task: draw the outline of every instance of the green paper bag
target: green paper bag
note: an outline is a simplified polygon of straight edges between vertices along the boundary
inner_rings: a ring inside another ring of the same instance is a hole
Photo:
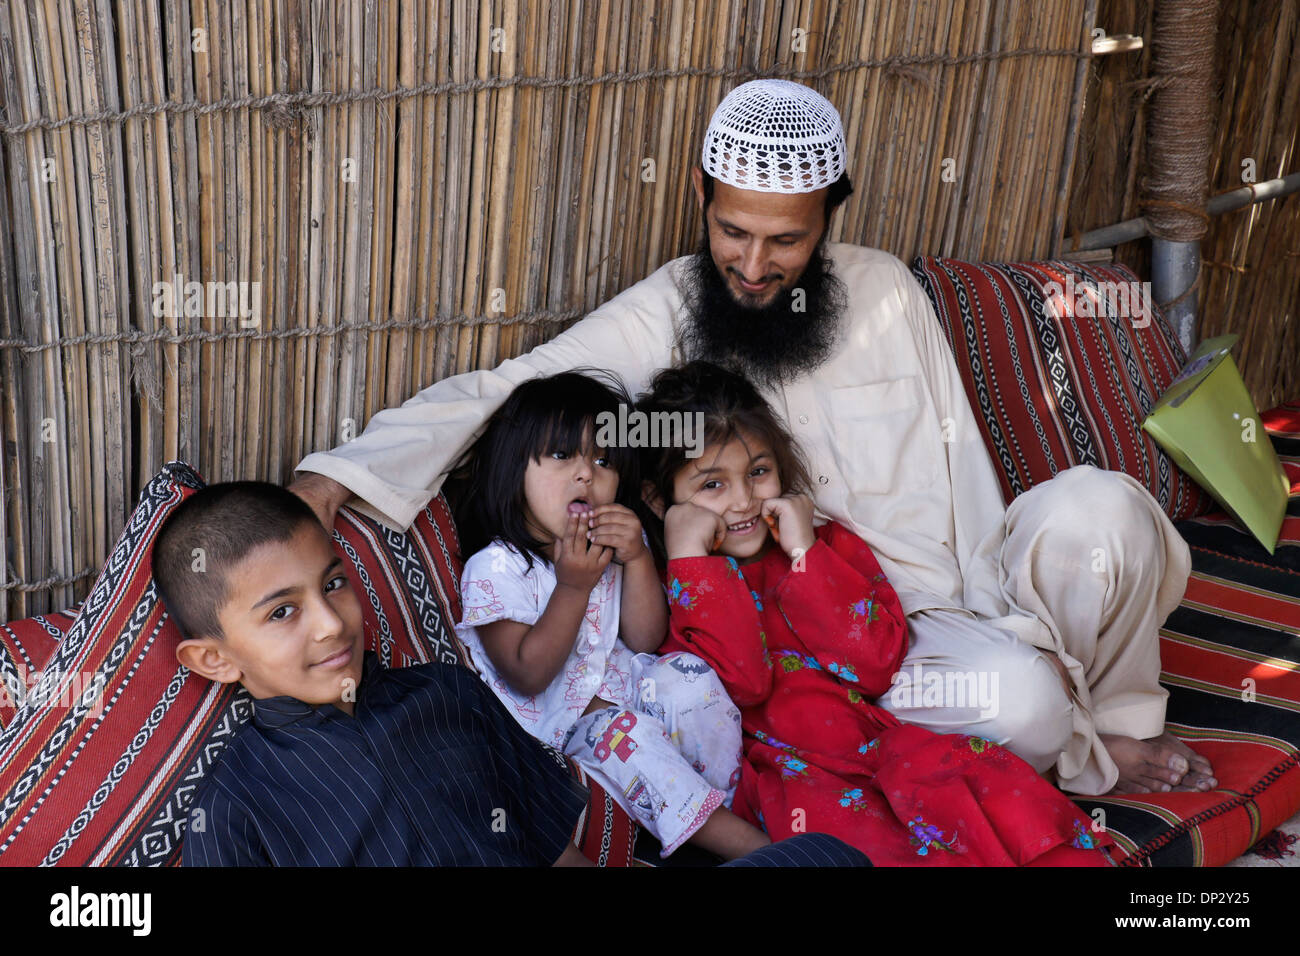
[[[1202,343],[1141,425],[1186,473],[1203,487],[1273,555],[1287,505],[1289,482],[1229,351],[1239,338],[1232,333]]]

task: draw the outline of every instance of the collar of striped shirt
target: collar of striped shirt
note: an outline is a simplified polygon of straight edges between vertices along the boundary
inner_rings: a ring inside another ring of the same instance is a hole
[[[293,697],[285,695],[254,700],[253,722],[264,729],[275,729],[282,728],[314,716],[318,721],[332,719],[347,719],[348,715],[333,704],[312,705]],[[373,686],[375,676],[384,670],[377,655],[367,650],[363,657],[362,679],[357,689],[357,705],[363,701],[368,687]]]

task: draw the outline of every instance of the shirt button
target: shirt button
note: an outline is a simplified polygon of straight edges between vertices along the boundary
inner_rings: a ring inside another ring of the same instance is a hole
[[[593,634],[589,638],[589,642],[592,646],[599,644],[600,640],[598,635]]]
[[[808,417],[805,415],[800,415],[798,419],[799,422],[806,425],[808,422]]]
[[[818,478],[819,483],[823,485],[828,484],[829,480],[828,476],[824,475],[820,475]]]

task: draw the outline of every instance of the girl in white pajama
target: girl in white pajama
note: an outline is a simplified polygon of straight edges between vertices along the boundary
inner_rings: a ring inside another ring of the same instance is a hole
[[[574,758],[631,815],[661,841],[665,857],[690,837],[718,806],[730,806],[738,780],[741,749],[740,716],[711,668],[692,654],[634,654],[617,638],[622,568],[610,564],[590,596],[588,608],[562,672],[541,695],[526,696],[513,691],[497,673],[478,638],[477,627],[498,619],[533,624],[540,618],[557,584],[553,568],[536,560],[530,573],[518,552],[499,541],[469,558],[462,577],[463,620],[456,629],[485,680],[523,727],[539,739]],[[616,706],[582,714],[594,696]]]
[[[690,653],[655,655],[667,632],[667,601],[638,519],[619,490],[638,489],[634,451],[626,447],[595,448],[595,418],[601,408],[617,408],[618,395],[587,376],[566,374],[521,385],[487,429],[471,460],[466,526],[471,545],[484,544],[466,562],[462,578],[462,619],[456,628],[481,676],[520,724],[536,738],[574,758],[623,808],[660,841],[665,857],[690,838],[722,856],[739,856],[769,841],[764,834],[728,811],[740,776],[741,742],[740,715],[710,667]]]

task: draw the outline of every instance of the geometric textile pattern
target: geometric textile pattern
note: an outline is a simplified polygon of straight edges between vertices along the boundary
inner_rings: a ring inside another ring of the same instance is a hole
[[[1213,500],[1165,454],[1141,428],[1142,421],[1185,364],[1185,351],[1135,275],[1124,266],[1057,261],[1017,263],[974,263],[935,257],[917,257],[911,270],[927,293],[949,343],[1007,503],[1027,489],[1078,463],[1128,473],[1145,487],[1174,522],[1203,514],[1215,507]]]

